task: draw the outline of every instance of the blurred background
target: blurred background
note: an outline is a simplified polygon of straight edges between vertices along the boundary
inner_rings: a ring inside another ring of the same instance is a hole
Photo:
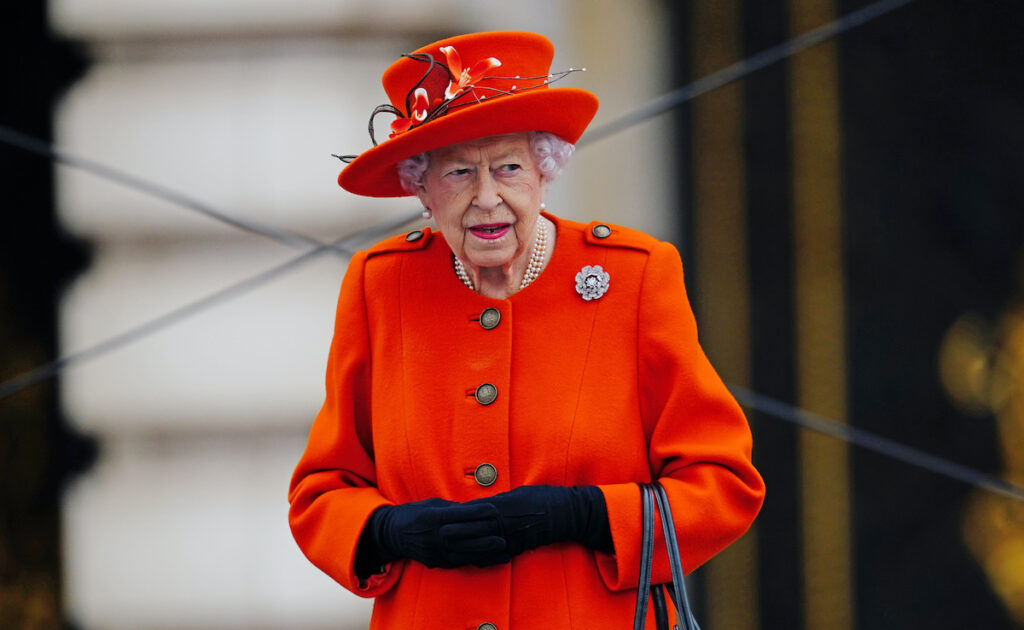
[[[603,103],[591,130],[603,128],[662,94],[872,3],[861,0],[579,0],[497,3],[466,0],[148,0],[53,0],[8,6],[0,26],[5,97],[0,102],[0,166],[5,224],[0,231],[0,386],[60,356],[75,357],[59,375],[0,397],[0,630],[365,629],[370,604],[345,592],[303,559],[286,526],[286,486],[321,398],[334,303],[348,257],[330,252],[281,267],[306,252],[302,246],[235,229],[169,201],[10,145],[10,129],[53,143],[64,152],[121,170],[227,213],[327,242],[369,227],[419,214],[414,201],[354,198],[336,187],[337,154],[365,150],[368,113],[385,100],[378,76],[397,55],[449,34],[518,28],[543,33],[557,44],[553,69],[586,66],[564,83],[593,90]],[[549,197],[548,210],[570,219],[615,221],[672,241],[680,248],[704,346],[726,381],[1024,486],[1024,45],[1019,33],[1024,7],[1017,1],[919,0],[659,116],[583,142]],[[691,582],[705,630],[999,629],[1024,628],[1024,505],[751,411],[756,463],[769,484],[767,503],[752,532],[697,572]],[[98,344],[275,268],[279,272],[116,347]]]

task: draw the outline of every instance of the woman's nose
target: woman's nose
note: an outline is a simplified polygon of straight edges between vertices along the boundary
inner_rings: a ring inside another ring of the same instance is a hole
[[[500,204],[502,200],[499,194],[497,183],[493,175],[489,170],[485,170],[478,176],[476,187],[475,203],[481,210],[488,211],[492,210]]]

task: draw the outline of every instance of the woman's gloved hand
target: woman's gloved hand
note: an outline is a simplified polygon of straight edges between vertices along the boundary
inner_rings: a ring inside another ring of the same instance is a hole
[[[489,566],[510,561],[511,555],[505,551],[506,543],[501,533],[497,507],[486,503],[466,504],[433,498],[421,501],[379,508],[372,514],[360,543],[364,558],[369,554],[380,565],[399,559],[415,560],[431,568],[452,568],[466,565]],[[372,545],[374,549],[363,549],[366,544]]]
[[[603,493],[595,486],[569,487],[542,485],[526,485],[491,497],[470,501],[466,505],[493,505],[497,510],[501,528],[500,534],[505,540],[507,553],[512,556],[547,544],[575,541],[595,550],[611,553],[613,548],[606,504]]]

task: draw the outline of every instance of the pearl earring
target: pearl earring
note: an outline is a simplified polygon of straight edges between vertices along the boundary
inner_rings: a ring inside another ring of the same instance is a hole
[[[423,219],[428,220],[432,218],[432,211],[427,207],[425,207],[422,213]]]
[[[543,202],[541,202],[540,207],[542,210],[546,209],[546,204]]]

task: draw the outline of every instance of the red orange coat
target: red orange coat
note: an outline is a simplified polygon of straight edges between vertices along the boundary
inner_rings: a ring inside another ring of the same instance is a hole
[[[441,235],[427,229],[417,242],[397,236],[353,257],[343,283],[327,371],[327,395],[290,485],[290,523],[298,544],[312,562],[352,592],[376,599],[370,628],[474,629],[486,622],[501,630],[552,628],[619,629],[631,626],[639,562],[641,497],[635,482],[660,478],[669,494],[687,572],[700,565],[747,530],[762,503],[765,486],[751,463],[751,436],[744,416],[699,347],[695,322],[685,294],[682,268],[676,248],[635,231],[614,226],[609,238],[597,238],[589,226],[548,216],[557,225],[557,244],[547,268],[533,284],[505,300],[485,298],[465,288],[452,271],[451,252]],[[362,584],[352,570],[356,544],[371,513],[380,506],[435,497],[463,501],[487,496],[525,484],[598,485],[605,495],[616,554],[596,553],[576,544],[551,545],[519,555],[509,564],[489,568],[429,569],[413,561],[399,561]],[[599,299],[585,302],[575,291],[575,275],[585,265],[601,265],[610,275],[609,291]],[[499,471],[495,485],[479,486],[472,473],[483,462]],[[660,534],[653,580],[671,580]],[[483,382],[495,385],[499,394],[491,405],[481,405],[472,394]],[[489,306],[500,310],[500,324],[489,331],[480,325],[480,313]]]

